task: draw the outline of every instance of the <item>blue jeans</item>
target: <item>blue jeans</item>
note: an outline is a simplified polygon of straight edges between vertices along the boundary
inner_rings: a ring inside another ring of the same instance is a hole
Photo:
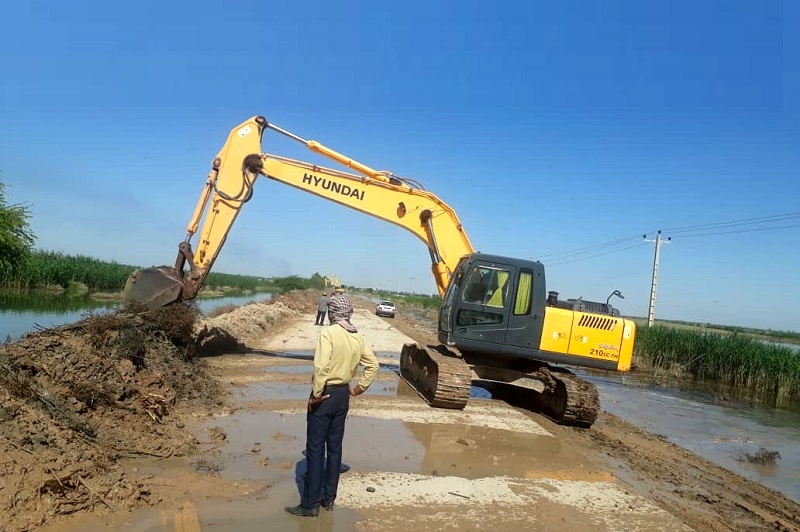
[[[342,458],[342,451],[346,417],[349,410],[350,390],[348,385],[327,386],[323,393],[331,396],[315,406],[307,415],[307,436],[306,453],[307,467],[301,504],[304,508],[314,508],[319,507],[321,499],[331,503],[336,499]]]

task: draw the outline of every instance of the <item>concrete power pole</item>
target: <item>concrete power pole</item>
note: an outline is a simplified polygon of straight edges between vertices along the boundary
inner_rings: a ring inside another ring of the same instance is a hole
[[[408,278],[410,279],[410,294],[413,295],[414,295],[414,283],[415,277],[411,276],[413,277]]]
[[[650,297],[648,312],[648,327],[653,327],[655,316],[655,307],[657,288],[658,271],[659,267],[660,250],[662,243],[668,243],[672,240],[670,236],[665,242],[661,237],[661,232],[659,229],[655,240],[648,240],[646,235],[642,235],[646,242],[655,242],[654,260],[652,273],[652,277]]]

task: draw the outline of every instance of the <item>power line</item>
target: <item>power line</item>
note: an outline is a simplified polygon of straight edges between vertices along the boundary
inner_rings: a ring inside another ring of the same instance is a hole
[[[687,238],[692,237],[707,236],[727,234],[734,234],[750,232],[765,231],[794,228],[800,227],[800,224],[796,224],[794,225],[789,225],[773,227],[758,228],[737,230],[735,231],[726,231],[706,233],[687,234],[674,236],[674,238]]]
[[[539,259],[550,257],[578,255],[584,253],[598,250],[613,246],[627,241],[640,238],[640,233],[634,236],[621,238],[613,241],[583,247],[570,250],[541,255],[538,256]]]
[[[760,217],[743,219],[697,225],[685,226],[664,229],[663,231],[668,231],[672,233],[689,232],[711,229],[718,229],[728,227],[732,227],[784,221],[794,219],[800,217],[800,213],[794,212]]]
[[[620,252],[631,249],[648,245],[644,243],[639,243],[634,245],[618,249],[611,250],[584,257],[571,258],[570,260],[564,260],[560,261],[556,258],[556,262],[547,263],[552,266],[557,265],[568,264],[574,262],[591,259],[597,257],[614,253]]]
[[[716,230],[760,224],[782,222],[800,218],[800,212],[793,212],[759,217],[704,224],[681,226],[662,230],[671,232],[674,238],[681,238],[710,236],[751,232],[776,230],[800,227],[800,225],[785,225],[727,231],[716,231]],[[617,249],[609,249],[629,241],[641,238],[641,233],[635,236],[625,237],[610,241],[563,251],[546,254],[537,256],[537,260],[550,259],[554,260],[551,265],[565,264],[627,250],[641,246],[637,244]],[[594,253],[606,249],[610,250],[599,253]]]

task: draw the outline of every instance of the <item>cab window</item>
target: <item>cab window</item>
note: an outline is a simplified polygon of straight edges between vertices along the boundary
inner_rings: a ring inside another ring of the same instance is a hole
[[[499,308],[504,307],[508,294],[510,271],[503,269],[476,265],[469,271],[463,292],[463,301],[470,303],[484,305]]]
[[[472,309],[459,311],[458,325],[497,324],[503,321],[503,309],[508,298],[511,272],[505,269],[480,265],[476,265],[471,268],[466,277],[462,298],[464,302],[487,307],[481,310]]]
[[[530,313],[531,308],[532,280],[533,272],[528,269],[522,269],[520,272],[513,312],[514,315],[526,315]]]

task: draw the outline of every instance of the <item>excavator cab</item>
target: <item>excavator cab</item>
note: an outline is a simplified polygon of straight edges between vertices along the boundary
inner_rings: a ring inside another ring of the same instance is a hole
[[[441,306],[439,320],[439,340],[446,345],[455,347],[462,351],[478,353],[483,352],[518,356],[520,350],[538,345],[542,333],[545,297],[544,268],[541,263],[512,258],[481,254],[472,254],[462,259],[452,277]]]
[[[607,370],[628,371],[631,362],[635,324],[621,317],[616,309],[607,304],[578,299],[561,301],[546,291],[544,266],[539,262],[482,254],[474,254],[461,259],[444,296],[439,318],[438,334],[440,342],[469,355],[489,356],[495,359],[522,360],[526,359],[558,364],[562,363]]]

